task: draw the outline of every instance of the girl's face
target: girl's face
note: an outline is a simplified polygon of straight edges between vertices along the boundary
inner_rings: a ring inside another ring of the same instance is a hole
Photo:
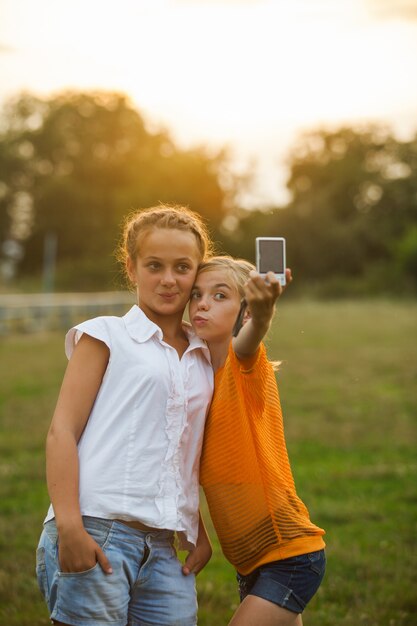
[[[235,284],[228,271],[212,269],[199,273],[193,288],[189,306],[190,320],[197,335],[209,343],[214,342],[229,341],[232,335],[232,330],[240,308],[241,297]]]
[[[127,268],[130,280],[137,285],[139,305],[144,312],[151,320],[163,316],[182,314],[187,304],[201,258],[195,235],[190,232],[176,229],[154,228],[147,233],[142,239],[139,251],[135,261],[128,259]]]

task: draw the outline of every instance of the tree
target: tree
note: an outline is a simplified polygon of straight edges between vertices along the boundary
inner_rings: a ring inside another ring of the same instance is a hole
[[[106,275],[113,264],[113,255],[123,218],[130,210],[166,202],[182,203],[199,212],[214,225],[220,222],[232,203],[236,190],[236,180],[228,176],[230,183],[228,189],[222,183],[224,171],[228,171],[228,156],[223,150],[211,156],[203,147],[186,150],[178,148],[166,130],[149,131],[143,118],[123,94],[111,93],[79,93],[69,92],[44,100],[28,95],[23,95],[12,101],[5,108],[0,139],[0,163],[3,167],[0,183],[1,239],[16,238],[24,244],[25,255],[20,268],[26,273],[39,272],[42,262],[44,239],[50,231],[58,238],[58,259],[61,266],[79,264],[79,277],[74,276],[74,289],[81,283],[81,266],[96,267],[94,281]]]
[[[286,236],[288,259],[298,279],[322,284],[337,280],[361,283],[364,291],[373,280],[373,289],[387,289],[405,284],[407,277],[416,278],[415,249],[415,232],[417,225],[417,136],[408,141],[397,141],[385,127],[372,126],[362,129],[342,128],[332,132],[317,130],[300,136],[288,155],[289,177],[287,186],[293,197],[287,206],[250,214],[241,221],[239,229],[230,236],[230,243],[226,244],[235,253],[239,248],[253,258],[255,234]],[[250,234],[252,241],[247,245],[245,237]]]
[[[288,186],[293,198],[289,209],[302,220],[305,226],[320,236],[321,247],[327,258],[326,267],[312,262],[313,271],[319,268],[321,274],[327,271],[348,274],[363,274],[369,264],[389,260],[393,254],[393,242],[402,237],[409,226],[417,221],[417,137],[407,142],[399,142],[384,127],[372,126],[361,130],[343,128],[334,132],[317,131],[304,136],[290,155],[290,174]]]

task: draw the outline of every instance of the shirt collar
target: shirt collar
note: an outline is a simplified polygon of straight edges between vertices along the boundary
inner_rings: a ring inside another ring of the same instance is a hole
[[[131,338],[138,342],[143,343],[149,340],[153,336],[157,334],[159,340],[162,340],[163,336],[162,330],[144,314],[144,312],[135,304],[123,317],[123,318],[127,331]]]
[[[160,342],[163,340],[163,334],[161,328],[147,317],[136,303],[123,317],[127,331],[131,338],[140,343],[144,343],[156,334]],[[189,343],[188,351],[196,349],[200,349],[208,362],[211,365],[210,353],[206,343],[195,334],[190,324],[185,322],[183,325],[184,330],[188,337]]]
[[[183,328],[188,338],[189,342],[189,346],[187,352],[195,349],[201,349],[204,356],[211,366],[211,361],[210,352],[208,347],[205,341],[201,339],[196,335],[191,326],[188,322],[183,322]]]

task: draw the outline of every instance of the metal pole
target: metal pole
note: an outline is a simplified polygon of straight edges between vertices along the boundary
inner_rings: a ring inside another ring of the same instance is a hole
[[[45,234],[44,245],[43,270],[43,292],[47,293],[51,293],[54,291],[55,273],[57,249],[57,236],[55,232],[49,232]]]

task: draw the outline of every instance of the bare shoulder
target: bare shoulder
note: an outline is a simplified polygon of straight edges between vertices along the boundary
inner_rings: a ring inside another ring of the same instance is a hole
[[[81,337],[77,343],[74,347],[74,351],[71,357],[71,360],[77,356],[77,358],[83,357],[87,355],[95,356],[98,358],[106,357],[108,361],[109,353],[109,349],[105,342],[90,335],[84,332]]]

